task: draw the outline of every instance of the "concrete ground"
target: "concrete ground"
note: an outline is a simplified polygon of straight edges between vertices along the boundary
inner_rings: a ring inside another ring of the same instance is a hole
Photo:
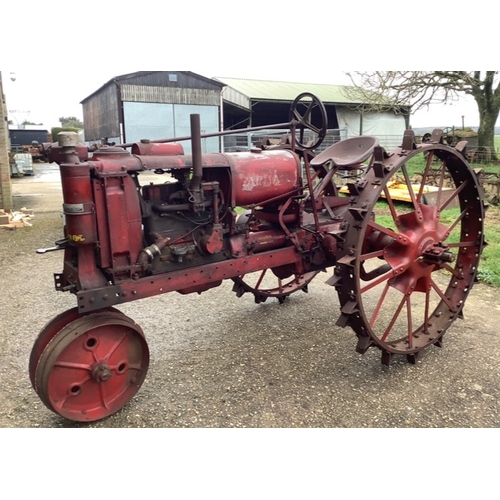
[[[61,271],[62,253],[36,254],[35,248],[50,246],[61,237],[61,196],[57,165],[36,164],[34,178],[13,179],[14,202],[17,208],[27,207],[35,212],[33,227],[0,232],[0,308],[2,315],[0,326],[0,427],[152,427],[165,428],[188,427],[282,427],[335,428],[384,427],[426,428],[430,427],[495,428],[500,426],[500,351],[498,329],[500,322],[500,303],[497,290],[481,284],[474,287],[464,307],[465,319],[456,321],[445,335],[443,348],[429,347],[415,366],[400,358],[389,367],[381,366],[379,350],[371,350],[362,357],[355,352],[356,339],[352,331],[334,326],[340,312],[335,290],[324,283],[330,274],[319,274],[310,286],[309,293],[293,294],[283,306],[272,300],[257,306],[249,293],[238,299],[231,290],[232,283],[228,282],[199,296],[173,293],[118,306],[142,327],[149,343],[151,358],[147,378],[137,395],[118,413],[102,421],[89,424],[74,424],[47,410],[32,388],[26,371],[33,343],[42,327],[57,314],[76,305],[74,296],[54,291],[53,273]]]

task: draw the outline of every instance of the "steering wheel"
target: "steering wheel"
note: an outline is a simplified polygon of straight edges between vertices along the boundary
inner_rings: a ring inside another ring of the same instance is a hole
[[[318,147],[323,141],[326,135],[328,122],[326,110],[320,99],[313,94],[305,92],[297,96],[290,107],[289,118],[290,122],[294,121],[298,123],[300,130],[299,139],[295,139],[298,146],[306,150],[312,150]],[[306,129],[315,133],[318,137],[316,141],[312,144],[304,144],[304,133]],[[321,116],[321,125],[318,127],[312,123],[312,112],[317,108]]]

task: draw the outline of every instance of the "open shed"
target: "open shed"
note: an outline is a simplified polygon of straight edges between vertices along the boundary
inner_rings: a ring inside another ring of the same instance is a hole
[[[343,138],[361,135],[373,135],[378,137],[383,146],[391,148],[397,146],[394,142],[400,142],[407,127],[407,121],[404,113],[386,112],[369,112],[359,99],[352,97],[353,93],[347,91],[348,87],[335,85],[321,84],[254,80],[219,77],[214,78],[227,86],[222,90],[224,106],[223,111],[224,129],[236,129],[253,126],[262,126],[274,123],[288,122],[290,105],[299,94],[306,92],[316,95],[324,104],[327,112],[328,120],[328,130],[340,130],[339,136]]]

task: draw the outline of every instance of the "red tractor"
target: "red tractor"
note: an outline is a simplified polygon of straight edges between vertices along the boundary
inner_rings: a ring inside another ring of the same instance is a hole
[[[148,345],[141,327],[113,306],[173,291],[198,294],[232,279],[236,295],[254,294],[256,304],[273,298],[281,303],[292,293],[305,290],[319,272],[332,268],[328,281],[340,299],[337,326],[350,327],[357,336],[357,351],[363,355],[371,346],[380,349],[385,366],[397,355],[404,355],[412,364],[429,345],[441,346],[443,335],[456,318],[461,317],[464,303],[474,283],[484,243],[483,228],[485,208],[481,188],[463,153],[443,143],[441,131],[436,130],[428,142],[417,145],[412,130],[405,133],[401,146],[392,152],[385,151],[374,137],[362,136],[343,140],[315,154],[326,134],[327,118],[324,106],[314,95],[305,93],[297,97],[290,110],[290,122],[272,127],[291,129],[281,144],[265,145],[248,152],[201,154],[200,115],[191,115],[192,154],[185,155],[179,138],[103,147],[91,154],[71,133],[62,133],[51,149],[51,160],[60,164],[64,205],[64,237],[54,249],[64,250],[63,272],[55,274],[55,289],[76,295],[76,307],[60,314],[43,328],[33,347],[28,370],[33,387],[47,408],[73,421],[96,421],[117,412],[135,395],[146,377],[149,361]],[[398,175],[408,187],[412,203],[403,205],[393,200],[387,185]],[[435,173],[438,164],[441,181],[430,205],[423,196],[427,171]],[[406,165],[419,156],[426,164],[420,187],[413,185]],[[348,195],[341,194],[335,180],[339,172],[360,171],[364,174],[348,184]],[[141,185],[141,173],[158,173],[158,182]],[[320,115],[322,123],[314,125],[312,116]],[[306,133],[315,135],[311,142],[304,140]]]

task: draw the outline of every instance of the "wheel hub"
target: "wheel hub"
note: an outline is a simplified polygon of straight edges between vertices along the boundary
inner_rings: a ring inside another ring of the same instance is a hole
[[[108,364],[100,362],[92,367],[92,375],[93,379],[97,382],[105,382],[109,380],[112,376],[112,372]]]
[[[396,222],[400,230],[397,238],[384,250],[384,258],[392,267],[397,277],[414,267],[423,259],[430,260],[429,264],[436,264],[440,260],[451,262],[449,253],[445,252],[448,247],[444,246],[442,242],[447,237],[447,227],[439,222],[437,206],[431,206],[420,204],[419,210],[406,214],[401,215]],[[432,272],[435,268],[431,268],[427,271]]]
[[[450,263],[454,262],[456,258],[447,245],[444,245],[440,242],[433,245],[423,252],[422,253],[422,257],[426,258],[426,259],[440,263]]]

